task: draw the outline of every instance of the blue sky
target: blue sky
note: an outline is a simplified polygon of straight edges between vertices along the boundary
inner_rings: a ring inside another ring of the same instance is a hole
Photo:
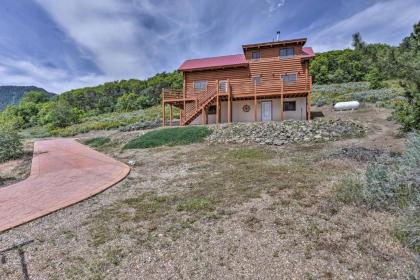
[[[281,30],[281,39],[308,37],[308,43],[316,52],[350,47],[352,33],[359,31],[366,42],[382,42],[396,45],[412,31],[413,24],[420,19],[420,0],[299,0],[127,0],[2,0],[0,12],[0,85],[36,85],[58,93],[74,88],[96,85],[111,80],[148,77],[158,72],[175,70],[184,59],[240,53],[242,44],[273,40],[277,30]]]

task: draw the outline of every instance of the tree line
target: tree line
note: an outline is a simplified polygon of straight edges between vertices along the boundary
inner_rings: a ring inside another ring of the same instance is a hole
[[[6,109],[0,112],[0,125],[19,130],[39,125],[47,126],[51,129],[63,127],[77,123],[84,117],[106,113],[117,112],[125,112],[147,108],[157,104],[160,102],[162,88],[182,88],[182,74],[177,71],[169,73],[163,72],[145,80],[139,80],[133,79],[110,82],[94,87],[89,87],[71,90],[51,98],[46,92],[38,91],[28,91],[18,104],[8,106]]]
[[[406,99],[398,102],[395,109],[394,115],[395,119],[401,123],[404,130],[408,131],[412,129],[420,129],[420,21],[414,25],[413,32],[408,36],[403,39],[399,46],[394,47],[386,44],[368,44],[363,41],[360,33],[353,34],[352,43],[353,49],[335,50],[317,54],[315,59],[311,63],[310,70],[314,83],[320,84],[341,83],[349,82],[368,81],[372,89],[376,89],[384,87],[383,80],[395,79],[399,80],[401,85],[404,89]]]

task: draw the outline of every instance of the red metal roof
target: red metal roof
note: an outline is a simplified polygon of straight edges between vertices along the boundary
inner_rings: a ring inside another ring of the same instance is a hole
[[[184,61],[178,70],[183,71],[212,68],[221,68],[230,66],[234,66],[247,65],[248,63],[244,55],[245,54],[238,54],[236,55],[229,55],[225,56],[213,57],[197,59],[193,59]]]
[[[315,56],[315,54],[312,48],[313,47],[303,47],[302,49],[303,53],[303,57],[306,58],[314,58]]]

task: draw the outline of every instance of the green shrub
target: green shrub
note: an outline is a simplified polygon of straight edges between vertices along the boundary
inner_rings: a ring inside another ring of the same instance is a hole
[[[140,96],[133,92],[132,93],[128,93],[118,97],[116,105],[116,110],[119,112],[126,112],[133,111],[139,109],[140,109],[140,104],[139,97]]]
[[[336,190],[337,198],[344,202],[349,203],[364,204],[370,208],[381,210],[390,210],[401,214],[403,218],[396,226],[396,234],[397,238],[403,241],[408,245],[418,251],[420,250],[420,147],[420,134],[413,134],[408,137],[406,148],[400,157],[383,157],[374,162],[369,164],[363,177],[359,180],[353,179],[346,179],[342,183]]]
[[[167,146],[184,145],[197,142],[200,142],[211,133],[210,129],[206,127],[188,126],[190,127],[182,127],[161,129],[148,132],[132,140],[124,146],[124,150],[125,149],[148,148],[162,146]]]
[[[9,160],[18,158],[23,155],[23,145],[21,141],[21,138],[16,131],[16,130],[5,128],[0,128],[0,162],[3,162]]]
[[[49,125],[47,126],[52,130],[58,128],[62,128],[79,122],[81,117],[82,113],[79,109],[71,107],[68,102],[63,99],[56,102],[52,103],[49,109],[44,118],[44,122]]]
[[[91,147],[96,147],[94,148],[100,147],[110,142],[111,140],[110,138],[106,137],[96,137],[87,140],[83,143]]]
[[[383,78],[381,76],[379,69],[375,67],[376,68],[372,68],[366,75],[366,79],[369,83],[370,90],[371,89],[378,89],[384,87],[384,83],[382,82]]]

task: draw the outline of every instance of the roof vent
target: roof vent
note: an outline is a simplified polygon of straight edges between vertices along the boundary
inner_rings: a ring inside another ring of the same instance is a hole
[[[280,31],[277,31],[277,37],[276,38],[278,42],[280,39]]]

